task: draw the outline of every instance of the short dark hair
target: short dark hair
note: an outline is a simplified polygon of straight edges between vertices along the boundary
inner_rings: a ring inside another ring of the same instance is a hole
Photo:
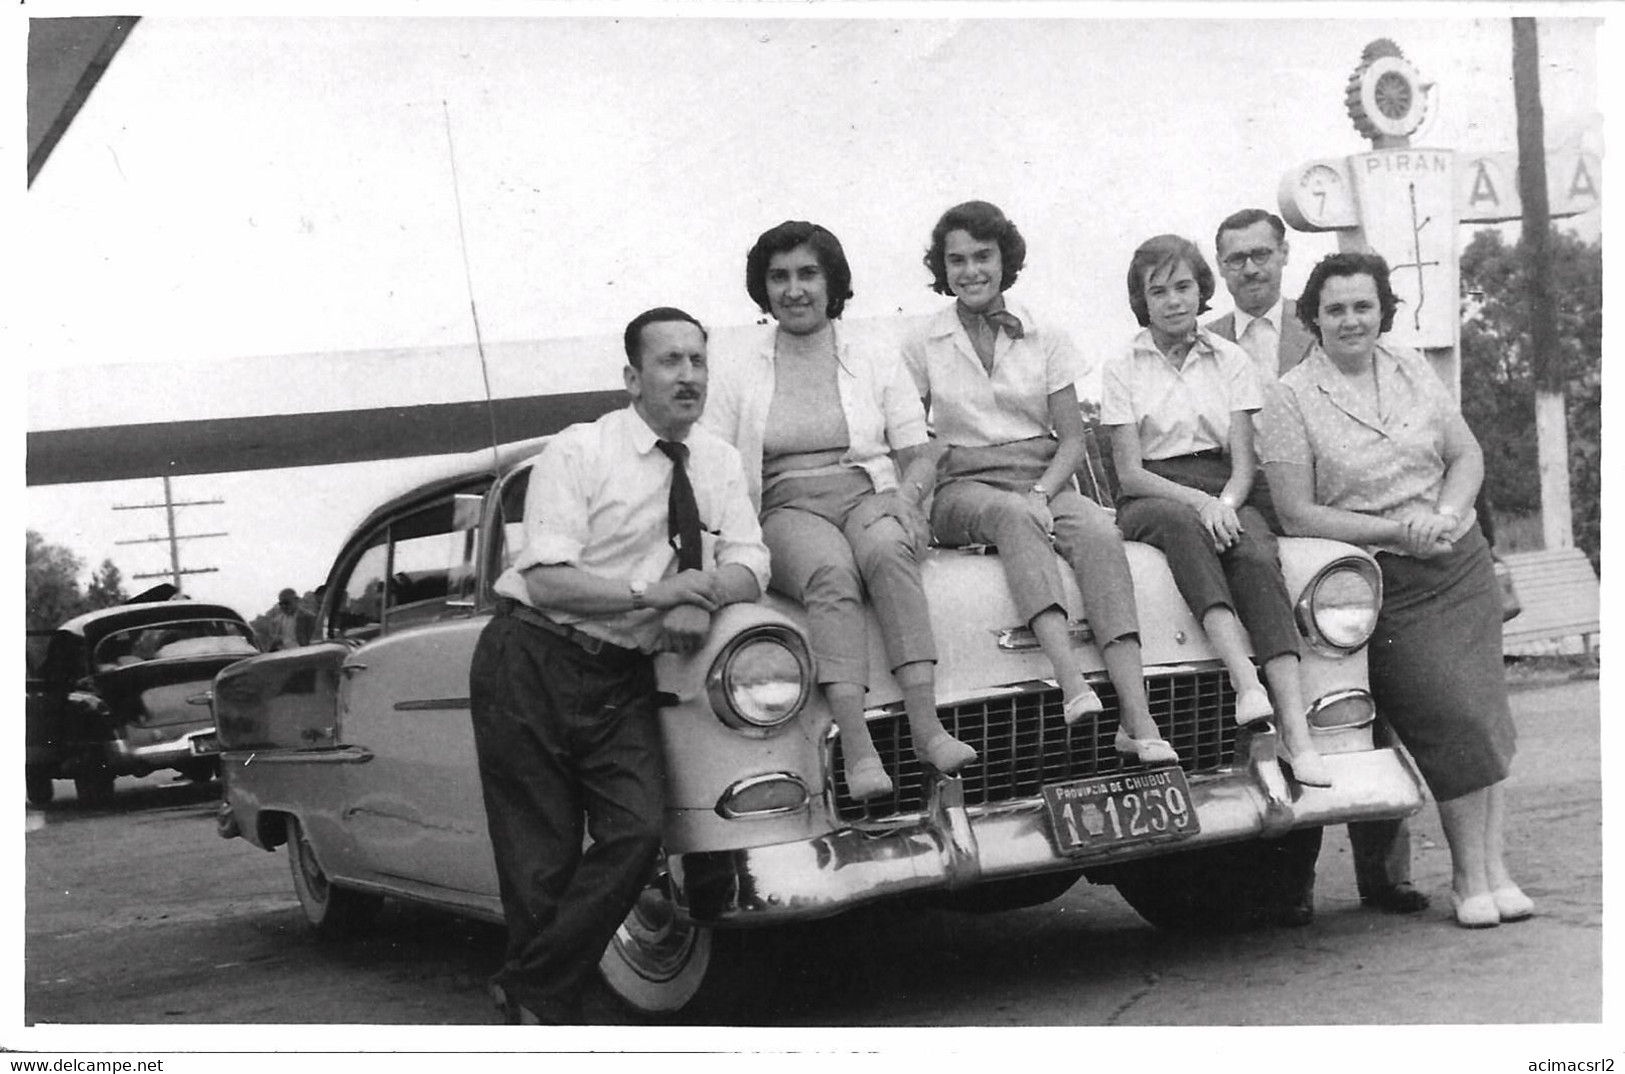
[[[1312,269],[1297,303],[1297,315],[1302,323],[1318,342],[1322,340],[1318,317],[1320,297],[1326,283],[1330,278],[1363,275],[1371,275],[1376,287],[1381,313],[1380,332],[1387,333],[1391,328],[1400,302],[1392,287],[1389,266],[1383,257],[1373,252],[1344,251],[1324,256]]]
[[[703,339],[708,339],[708,332],[700,322],[687,312],[675,307],[658,307],[644,311],[632,319],[627,325],[624,332],[623,343],[628,362],[634,368],[641,369],[642,332],[645,327],[654,323],[677,322],[692,324],[699,329]]]
[[[1209,302],[1215,291],[1215,276],[1196,244],[1178,235],[1162,234],[1145,241],[1133,253],[1127,276],[1127,282],[1130,304],[1139,325],[1144,328],[1149,325],[1150,319],[1144,284],[1148,276],[1183,262],[1190,267],[1198,285],[1200,297],[1199,315],[1208,311]]]
[[[771,313],[771,306],[766,287],[766,278],[769,262],[774,255],[788,252],[803,244],[812,249],[824,274],[828,287],[827,316],[832,319],[840,318],[847,300],[853,297],[851,270],[839,240],[830,230],[812,222],[787,220],[761,234],[748,252],[745,272],[747,292],[763,313]]]
[[[964,230],[979,242],[995,241],[999,247],[1002,271],[1001,292],[1014,284],[1025,262],[1026,243],[1015,224],[993,203],[974,200],[956,205],[945,212],[933,228],[930,245],[923,258],[924,263],[933,275],[932,290],[943,295],[953,295],[946,273],[945,246],[947,235],[954,230]]]
[[[1233,213],[1221,222],[1215,232],[1214,247],[1217,256],[1222,234],[1227,231],[1246,229],[1260,223],[1268,223],[1274,233],[1277,243],[1284,241],[1286,236],[1286,226],[1280,217],[1263,209],[1247,208]]]

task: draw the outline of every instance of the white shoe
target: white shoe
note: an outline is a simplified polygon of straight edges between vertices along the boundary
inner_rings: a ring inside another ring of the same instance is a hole
[[[1532,916],[1534,912],[1534,902],[1514,883],[1492,890],[1491,895],[1501,922],[1506,923],[1524,920]]]

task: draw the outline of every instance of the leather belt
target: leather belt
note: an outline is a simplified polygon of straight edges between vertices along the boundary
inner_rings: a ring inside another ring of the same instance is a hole
[[[640,651],[610,642],[569,625],[556,622],[537,610],[515,599],[504,597],[497,600],[497,613],[505,615],[564,639],[591,655],[622,658],[641,657],[647,655]]]

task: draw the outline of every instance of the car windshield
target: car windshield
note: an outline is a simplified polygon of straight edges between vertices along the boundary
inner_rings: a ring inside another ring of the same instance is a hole
[[[251,655],[257,651],[245,625],[228,620],[205,619],[164,623],[112,632],[98,642],[92,661],[95,670],[99,672],[148,661],[219,655]]]

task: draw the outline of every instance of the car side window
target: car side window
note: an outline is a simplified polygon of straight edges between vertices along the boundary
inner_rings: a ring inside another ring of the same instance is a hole
[[[524,510],[531,468],[526,466],[509,475],[502,488],[496,519],[498,539],[495,543],[488,577],[493,583],[514,561],[525,545]]]
[[[391,632],[467,612],[474,581],[481,497],[471,492],[446,496],[397,519],[389,525],[390,561],[384,601],[384,631]]]
[[[327,626],[327,637],[369,638],[376,635],[381,627],[384,589],[388,560],[387,530],[381,530],[370,538],[370,543],[355,561],[334,602]]]

